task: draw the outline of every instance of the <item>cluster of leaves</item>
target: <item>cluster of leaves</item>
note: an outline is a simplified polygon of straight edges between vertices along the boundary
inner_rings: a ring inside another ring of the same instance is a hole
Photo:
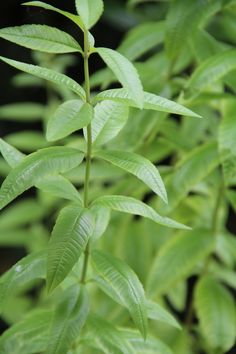
[[[169,3],[140,4],[142,8],[154,8],[162,17],[151,21],[138,15],[140,1],[129,1],[129,13],[145,21],[130,30],[116,51],[106,48],[96,47],[90,29],[99,19],[103,11],[103,0],[75,0],[77,15],[66,12],[39,1],[33,1],[26,4],[57,12],[75,23],[84,34],[83,47],[70,35],[61,30],[44,25],[29,25],[0,29],[0,37],[35,51],[34,58],[38,65],[29,64],[2,57],[2,61],[24,72],[14,77],[14,85],[22,87],[36,85],[46,88],[48,95],[47,106],[36,103],[14,103],[0,108],[0,118],[10,121],[43,121],[44,133],[23,131],[9,135],[0,140],[1,159],[0,172],[5,177],[0,192],[0,208],[8,207],[0,215],[0,245],[23,245],[29,253],[0,278],[0,307],[2,316],[12,326],[0,337],[0,353],[38,353],[127,353],[194,354],[203,351],[210,354],[224,354],[234,345],[236,330],[236,315],[233,291],[236,287],[236,239],[225,226],[230,207],[236,210],[236,195],[233,188],[236,183],[235,165],[236,153],[234,143],[236,132],[234,120],[236,83],[235,78],[236,63],[235,34],[236,1],[224,0],[202,1],[177,0]],[[84,61],[84,87],[65,74],[67,66],[77,62],[70,53],[77,53]],[[108,67],[89,76],[89,59],[91,55],[99,55]],[[31,187],[37,187],[36,199],[25,198],[7,206],[16,198]],[[27,294],[29,289],[38,286],[37,310]],[[55,223],[50,237],[44,220]],[[118,81],[123,88],[109,88]],[[40,284],[45,278],[48,291]],[[183,322],[180,327],[173,313]],[[188,287],[190,278],[194,284],[193,289]]]

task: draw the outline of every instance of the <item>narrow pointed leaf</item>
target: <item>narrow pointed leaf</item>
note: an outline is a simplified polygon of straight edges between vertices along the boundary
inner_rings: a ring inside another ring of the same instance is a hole
[[[55,310],[49,335],[49,341],[47,349],[47,354],[64,354],[68,352],[79,335],[81,330],[85,323],[88,315],[89,309],[89,298],[88,294],[86,290],[83,286],[80,287],[77,285],[66,290],[65,294]]]
[[[121,331],[114,326],[109,322],[98,316],[91,313],[88,318],[88,325],[87,323],[88,331],[88,342],[91,343],[94,339],[96,348],[101,349],[103,353],[108,354],[112,353],[119,354],[134,354],[134,350],[128,340],[125,339]]]
[[[188,227],[171,219],[167,217],[164,217],[160,215],[152,208],[146,204],[134,198],[118,195],[104,196],[100,197],[95,200],[92,205],[98,205],[122,212],[138,215],[142,216],[151,220],[161,225],[172,228],[183,229],[190,229]]]
[[[13,168],[17,166],[25,157],[26,155],[22,153],[18,150],[9,144],[4,141],[4,140],[0,138],[0,150],[2,155],[8,164]]]
[[[129,60],[119,53],[113,50],[106,48],[96,48],[96,50],[110,69],[113,71],[117,78],[124,87],[129,93],[131,98],[135,103],[138,108],[143,108],[143,88],[136,69]]]
[[[95,152],[95,156],[105,160],[123,169],[136,176],[141,180],[158,195],[167,203],[167,196],[164,184],[158,170],[150,161],[143,157],[137,154],[130,152],[121,151],[113,150],[99,150]]]
[[[18,103],[11,103],[0,107],[0,118],[3,120],[10,121],[29,122],[40,121],[44,115],[45,111],[45,106],[41,104],[30,102],[20,102]]]
[[[47,132],[46,136],[48,141],[54,141],[59,140],[82,128],[86,126],[91,122],[93,115],[93,109],[91,105],[87,103],[84,103],[79,100],[70,100],[60,105],[56,111],[52,116],[49,121],[47,127]]]
[[[79,165],[83,159],[83,154],[75,149],[64,147],[53,147],[42,149],[25,157],[22,162],[15,167],[4,180],[0,190],[0,207],[1,209],[11,202],[14,199],[28,189],[37,184],[37,182],[45,176],[61,173],[68,171]]]
[[[156,303],[150,300],[149,299],[146,303],[148,315],[148,318],[154,320],[165,323],[176,328],[181,329],[180,325],[179,324],[173,316],[166,310],[163,307]]]
[[[99,19],[102,14],[104,9],[104,5],[102,0],[76,0],[75,2],[77,11],[80,16],[83,23],[87,29],[90,29]]]
[[[25,25],[21,26],[11,27],[0,29],[0,37],[22,46],[29,48],[33,50],[38,50],[43,52],[54,53],[61,53],[82,52],[80,45],[76,42],[74,38],[68,34],[56,28],[44,25],[36,25]]]
[[[66,86],[68,89],[74,92],[84,100],[85,100],[85,92],[83,88],[75,81],[67,76],[58,72],[42,67],[17,61],[3,57],[0,56],[0,60],[14,67],[15,68],[35,76],[52,82],[58,85]]]
[[[117,294],[125,307],[129,310],[131,316],[134,322],[144,337],[146,337],[147,333],[147,316],[145,304],[145,296],[143,288],[138,278],[131,268],[127,265],[118,259],[112,256],[99,251],[92,251],[92,260],[94,268],[98,274],[102,277],[104,281],[108,283],[114,290]]]
[[[212,349],[217,350],[223,353],[227,352],[234,345],[236,337],[236,318],[235,303],[233,298],[229,291],[215,279],[205,275],[197,284],[195,296],[195,304],[198,317],[200,321],[200,328],[205,339]]]
[[[128,107],[116,102],[106,100],[108,101],[103,101],[95,106],[94,113],[94,117],[91,124],[92,126],[92,137],[93,143],[97,146],[105,144],[116,136],[124,126],[128,119],[129,111]]]
[[[4,302],[15,292],[13,291],[19,290],[27,284],[34,280],[41,279],[45,278],[46,274],[46,252],[41,251],[36,253],[33,253],[25,257],[17,263],[8,271],[0,278],[0,312],[2,312],[4,306]]]
[[[84,250],[90,237],[92,236],[94,229],[94,221],[92,213],[88,210],[82,208],[81,206],[74,204],[63,209],[60,213],[52,232],[52,235],[49,243],[48,260],[47,283],[48,290],[51,291],[55,288],[62,282],[78,260],[81,254]]]
[[[148,282],[148,290],[150,294],[155,295],[165,294],[170,289],[176,285],[178,281],[190,275],[196,265],[206,257],[212,250],[214,246],[214,241],[211,233],[206,230],[194,230],[194,231],[178,235],[166,242],[157,255],[150,272]]]
[[[76,23],[82,30],[83,26],[82,22],[79,16],[57,8],[49,4],[39,1],[31,1],[29,2],[24,3],[21,5],[29,6],[33,6],[43,8],[47,10],[53,11],[58,13],[66,17]]]
[[[40,180],[35,184],[36,187],[49,194],[57,197],[70,200],[82,205],[82,200],[80,195],[78,191],[71,182],[62,176],[60,175],[53,175],[51,176],[47,176]]]
[[[160,96],[158,96],[152,93],[144,92],[144,102],[143,109],[157,110],[158,111],[187,116],[201,118],[200,116],[189,109],[175,102]],[[95,101],[106,100],[113,100],[122,103],[131,107],[140,108],[136,101],[132,97],[128,89],[111,89],[100,93],[95,97]]]

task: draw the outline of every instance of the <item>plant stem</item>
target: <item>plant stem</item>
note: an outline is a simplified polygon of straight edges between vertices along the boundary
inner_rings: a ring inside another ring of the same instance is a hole
[[[89,124],[87,128],[87,143],[86,166],[85,178],[84,189],[84,207],[87,208],[89,204],[89,193],[90,173],[91,167],[92,145],[92,135],[91,124]],[[90,88],[89,67],[89,51],[88,32],[86,29],[84,32],[84,76],[85,80],[86,102],[90,104],[91,104]],[[86,249],[84,253],[84,260],[81,279],[81,283],[85,283],[89,257],[90,247],[90,243],[88,242]]]

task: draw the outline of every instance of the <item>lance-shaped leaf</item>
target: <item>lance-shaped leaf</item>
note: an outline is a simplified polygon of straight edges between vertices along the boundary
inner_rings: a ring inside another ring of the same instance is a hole
[[[39,1],[32,1],[24,3],[21,5],[29,6],[33,6],[43,8],[47,10],[53,11],[58,13],[66,17],[72,21],[76,24],[82,29],[83,27],[83,25],[80,17],[79,16],[66,11],[64,11],[53,6],[49,4]]]
[[[200,321],[200,328],[205,339],[211,348],[223,353],[227,352],[234,345],[236,336],[236,322],[235,303],[233,298],[229,291],[215,279],[205,275],[197,284],[195,296],[195,304],[198,317]]]
[[[53,318],[52,323],[50,330],[48,347],[46,352],[49,354],[62,354],[67,353],[79,335],[81,330],[85,323],[88,315],[89,309],[89,297],[85,287],[76,285],[66,290],[65,294],[64,294],[62,299],[56,308]]]
[[[103,353],[108,354],[112,353],[121,354],[135,354],[134,350],[128,340],[124,338],[123,333],[109,322],[98,316],[94,314],[90,314],[88,318],[87,326],[88,330],[88,338],[85,337],[86,342],[88,342],[88,345],[93,347],[96,349],[98,348],[102,350]]]
[[[86,103],[83,104],[83,102],[79,100],[70,100],[60,105],[54,114],[53,114],[48,123],[46,136],[48,141],[54,141],[59,140],[82,128],[86,126],[91,122],[93,115],[93,108],[90,104]]]
[[[144,92],[144,102],[143,109],[157,110],[158,111],[187,116],[201,118],[200,116],[189,109],[177,103],[163,97],[156,95],[152,93]],[[136,101],[135,101],[130,93],[127,89],[111,89],[100,93],[95,97],[95,101],[106,100],[113,100],[122,103],[131,107],[140,108]]]
[[[95,152],[95,156],[105,160],[123,169],[136,176],[141,180],[149,187],[167,203],[167,196],[164,184],[158,170],[150,161],[143,157],[137,154],[131,152],[112,150],[100,150]]]
[[[170,313],[157,303],[154,302],[150,300],[149,299],[146,303],[148,318],[154,320],[162,322],[179,329],[181,329],[180,325],[179,324],[176,320]]]
[[[131,98],[135,103],[138,108],[143,108],[143,103],[144,99],[143,94],[143,90],[141,82],[138,73],[136,69],[129,60],[119,53],[111,49],[105,48],[96,48],[96,50],[101,57],[107,65],[113,72],[117,78],[124,87],[129,93]]]
[[[104,6],[103,1],[101,0],[76,0],[75,2],[77,11],[80,16],[83,23],[87,29],[90,29],[99,19],[103,12]]]
[[[66,33],[56,28],[44,25],[34,25],[25,25],[21,26],[11,27],[0,29],[0,37],[22,46],[35,50],[51,53],[62,53],[79,52],[83,52],[80,46],[73,37]]]
[[[27,284],[34,280],[41,279],[45,278],[46,274],[46,252],[41,251],[39,252],[30,254],[21,260],[17,263],[8,271],[0,278],[0,312],[2,312],[3,307],[6,300],[11,296],[14,291],[19,290]]]
[[[65,86],[70,90],[74,92],[79,96],[85,101],[85,92],[83,88],[75,81],[67,76],[58,72],[42,67],[17,61],[0,56],[0,60],[10,65],[15,68],[35,76],[52,82],[58,85]]]
[[[50,176],[47,176],[42,179],[35,184],[36,187],[49,194],[57,197],[73,201],[77,203],[82,205],[82,200],[80,195],[78,191],[71,182],[64,177],[60,175],[54,175]]]
[[[98,251],[92,251],[92,262],[95,270],[103,279],[106,282],[111,286],[116,293],[122,303],[128,310],[133,320],[145,339],[147,332],[147,313],[145,303],[145,296],[143,288],[138,278],[131,268],[120,260],[108,254]]]
[[[158,21],[160,22],[151,22],[143,23],[140,25],[136,26],[130,31],[129,31],[127,35],[120,46],[119,45],[118,51],[125,56],[130,60],[135,60],[150,50],[154,48],[158,45],[163,42],[164,38],[165,26],[165,22]]]
[[[206,230],[195,230],[190,233],[184,233],[174,237],[164,244],[153,263],[148,281],[148,290],[152,295],[157,294],[164,294],[171,288],[176,285],[176,283],[186,276],[190,275],[196,265],[206,257],[212,250],[214,246],[214,241],[210,232]]]
[[[128,119],[129,112],[129,108],[119,103],[107,100],[97,104],[94,110],[94,117],[91,124],[92,126],[92,137],[93,143],[97,146],[101,145],[106,143],[115,137],[125,125]]]
[[[41,353],[45,351],[47,346],[49,330],[52,320],[53,312],[50,310],[39,309],[29,313],[25,318],[12,326],[1,336],[0,341],[0,350],[1,354],[10,354]]]
[[[0,138],[0,150],[2,155],[8,164],[13,168],[17,165],[24,159],[26,155],[22,153],[18,150],[9,144],[4,141],[4,140]]]
[[[3,182],[0,191],[0,207],[1,209],[11,202],[15,198],[36,184],[41,179],[45,176],[61,173],[68,171],[79,165],[83,159],[83,154],[76,149],[64,147],[53,147],[42,149],[25,157],[22,162],[17,165],[9,174]]]
[[[7,121],[33,122],[41,120],[45,112],[45,106],[41,104],[30,102],[21,102],[17,103],[13,103],[5,105],[0,107],[0,118]]]
[[[211,57],[202,63],[196,70],[191,77],[188,83],[188,88],[193,91],[201,91],[225,77],[227,74],[236,69],[236,50],[229,50],[231,51],[226,51],[222,53],[216,54],[215,56]]]
[[[94,229],[94,220],[93,215],[90,210],[85,209],[78,205],[74,204],[66,207],[61,211],[52,232],[52,235],[49,244],[48,259],[47,282],[48,291],[51,291],[55,288],[62,282],[78,260],[81,254],[84,250],[90,237],[92,236]]]
[[[172,228],[183,229],[188,229],[190,228],[182,224],[167,217],[164,217],[160,215],[152,208],[146,204],[134,198],[118,195],[110,195],[112,196],[106,195],[108,196],[103,196],[96,199],[91,205],[98,205],[122,212],[138,215],[142,216],[151,220],[161,225]]]

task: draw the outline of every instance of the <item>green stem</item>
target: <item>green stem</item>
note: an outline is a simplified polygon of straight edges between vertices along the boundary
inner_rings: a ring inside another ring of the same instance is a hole
[[[87,208],[89,204],[89,195],[90,173],[91,168],[92,146],[92,133],[91,124],[89,124],[87,128],[87,143],[86,166],[85,178],[84,189],[84,207]],[[84,32],[84,74],[85,80],[86,102],[90,104],[91,104],[90,88],[89,67],[89,51],[88,32],[86,29]],[[86,249],[84,253],[84,260],[81,279],[81,283],[85,283],[88,265],[89,256],[90,248],[90,243],[88,242]]]

